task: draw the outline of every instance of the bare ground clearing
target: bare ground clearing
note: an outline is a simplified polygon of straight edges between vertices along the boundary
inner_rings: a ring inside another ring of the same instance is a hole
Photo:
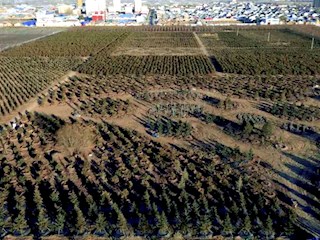
[[[119,48],[110,55],[115,56],[127,55],[134,56],[190,56],[197,55],[201,54],[201,50],[198,48],[185,48],[181,47],[177,48],[167,47],[164,47],[160,48]]]

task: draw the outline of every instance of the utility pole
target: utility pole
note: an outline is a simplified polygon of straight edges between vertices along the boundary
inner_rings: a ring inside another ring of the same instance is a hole
[[[314,36],[312,39],[311,46],[311,50],[313,50],[314,46]]]
[[[269,31],[268,34],[267,41],[270,42],[271,33]]]

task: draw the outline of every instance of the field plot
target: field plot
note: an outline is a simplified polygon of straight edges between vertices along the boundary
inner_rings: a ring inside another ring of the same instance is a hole
[[[224,231],[235,232],[249,231],[253,234],[263,237],[269,234],[263,225],[251,227],[256,218],[267,219],[273,233],[278,235],[285,229],[291,229],[294,220],[292,211],[278,202],[270,182],[256,171],[259,167],[252,170],[255,160],[234,149],[212,142],[211,153],[213,157],[204,157],[193,152],[183,152],[150,140],[136,132],[106,123],[82,121],[72,124],[56,117],[36,113],[27,115],[17,124],[27,131],[4,131],[1,137],[2,146],[0,150],[2,154],[0,173],[0,185],[3,189],[0,194],[1,218],[4,224],[0,225],[2,237],[10,233],[19,236],[34,235],[43,236],[56,234],[69,235],[93,235],[115,238],[137,235],[144,237],[156,236],[163,237],[179,232],[183,235],[190,235],[204,238],[219,234]],[[91,152],[90,160],[85,157],[84,152]],[[71,142],[64,140],[71,137],[78,140]],[[237,161],[248,163],[235,167]],[[293,229],[290,234],[299,233],[299,229]],[[231,209],[226,213],[222,212],[224,208]]]
[[[153,74],[182,75],[204,75],[213,72],[213,68],[209,60],[203,56],[138,56],[115,56],[111,57],[101,54],[94,57],[82,65],[78,68],[79,72],[88,74],[97,75],[124,74],[132,74],[136,75]]]
[[[188,32],[132,32],[123,42],[112,54],[112,56],[124,55],[139,56],[146,56],[150,55],[155,56],[172,56],[195,55],[200,55],[199,47],[197,41],[192,33]]]
[[[133,74],[137,75],[152,74],[183,75],[203,75],[211,73],[215,70],[207,57],[203,56],[196,39],[194,37],[193,33],[184,32],[132,32],[119,44],[112,49],[103,50],[95,55],[88,61],[82,65],[77,69],[82,73],[97,75],[124,74]]]
[[[46,236],[58,236],[88,238],[130,239],[135,236],[144,239],[198,238],[203,239],[230,239],[238,236],[242,239],[309,239],[309,234],[320,236],[320,207],[319,176],[320,160],[316,157],[320,146],[319,76],[320,56],[319,41],[315,39],[314,50],[310,50],[310,29],[259,27],[242,28],[226,27],[209,28],[173,26],[161,27],[144,27],[127,28],[101,27],[76,28],[5,51],[0,53],[0,115],[3,123],[0,127],[0,238],[13,236],[42,238]]]
[[[320,41],[315,39],[312,51],[311,46],[312,38],[301,33],[295,32],[289,29],[275,30],[269,30],[265,29],[259,30],[236,30],[222,31],[214,33],[204,33],[198,34],[206,47],[208,52],[213,56],[212,60],[215,66],[216,70],[229,73],[248,74],[256,74],[283,75],[288,74],[309,75],[318,74],[320,71],[319,63],[320,59],[319,51]],[[308,61],[308,58],[312,58],[314,61]]]
[[[230,76],[223,76],[215,78],[212,82],[207,81],[203,81],[202,88],[215,89],[226,95],[234,95],[240,98],[257,99],[265,99],[275,101],[302,101],[309,97],[316,97],[315,92],[311,89],[315,86],[320,84],[320,78],[313,76],[259,76],[234,75]]]
[[[71,30],[54,35],[34,42],[28,43],[16,48],[3,52],[2,55],[9,56],[21,56],[30,57],[34,56],[51,57],[86,57],[105,48],[110,44],[115,41],[126,32],[120,29],[88,28],[84,29],[80,29],[76,28]]]
[[[260,30],[245,30],[236,30],[222,31],[214,33],[204,33],[198,34],[207,48],[208,49],[213,49],[226,47],[231,48],[286,48],[288,47],[293,48],[301,48],[310,49],[311,45],[311,37],[300,34],[288,29],[276,30],[258,29]],[[314,48],[320,48],[320,40],[316,39],[314,43]]]
[[[39,29],[39,28],[34,29],[18,28],[0,28],[0,51],[1,51],[7,48],[11,47],[30,41],[56,33],[60,32],[65,30],[66,29],[60,28],[43,28]]]
[[[63,76],[68,71],[79,64],[80,60],[60,58],[58,59],[32,58],[0,57],[0,78],[1,82],[0,89],[0,113],[2,116],[7,114],[26,102],[50,85],[53,81],[57,80]]]
[[[122,47],[137,48],[145,47],[148,48],[153,48],[172,47],[197,48],[198,46],[197,42],[194,37],[193,33],[181,32],[135,32],[130,34],[128,38],[123,42]]]
[[[28,43],[22,45],[15,48],[9,49],[0,53],[1,69],[0,75],[2,80],[1,91],[2,96],[0,114],[5,115],[11,112],[24,103],[35,96],[54,82],[73,69],[74,69],[84,61],[80,57],[87,57],[99,51],[107,49],[117,42],[117,40],[126,33],[118,29],[112,29],[89,28],[84,30],[76,28],[65,32],[58,33],[54,35]],[[19,30],[24,33],[28,36],[28,30]],[[39,29],[35,32],[43,33]],[[5,30],[9,32],[14,30]]]
[[[224,72],[251,75],[251,74],[258,75],[314,75],[320,73],[320,49],[313,49],[315,50],[296,48],[298,49],[276,49],[272,48],[262,49],[236,49],[224,48],[226,49],[212,50],[213,57],[213,61],[217,70]]]

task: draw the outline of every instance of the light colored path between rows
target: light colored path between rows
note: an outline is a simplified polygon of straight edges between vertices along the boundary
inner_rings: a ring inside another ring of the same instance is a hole
[[[206,48],[203,43],[199,37],[196,32],[193,32],[194,36],[198,43],[202,52],[203,52],[203,54],[209,57],[210,56]]]

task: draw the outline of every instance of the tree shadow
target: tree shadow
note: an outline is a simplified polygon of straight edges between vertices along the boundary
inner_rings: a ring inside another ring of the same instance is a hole
[[[206,141],[197,139],[192,142],[191,143],[192,148],[196,148],[204,152],[210,153],[216,155],[217,155],[225,162],[230,162],[230,159],[234,159],[243,158],[244,154],[240,152],[239,148],[236,147],[234,148],[229,147],[211,139]],[[244,161],[241,162],[244,163]]]
[[[302,199],[307,202],[308,205],[318,208],[320,207],[320,203],[309,197],[300,193],[297,191],[278,181],[277,180],[273,180],[274,183],[285,190],[285,191],[289,192],[297,197]],[[290,205],[293,205],[294,201],[293,199],[288,196],[288,195],[281,191],[277,190],[277,194],[279,198],[280,199],[284,202]],[[320,214],[313,210],[308,206],[304,206],[299,203],[297,203],[299,207],[300,208],[304,210],[306,212],[310,214],[317,219],[319,219],[320,218]]]
[[[320,134],[317,132],[315,128],[308,126],[304,125],[300,125],[292,123],[286,123],[281,126],[281,128],[285,130],[298,136],[300,136],[314,142],[318,142],[320,138]]]
[[[288,153],[283,152],[283,155],[289,158],[302,167],[297,166],[293,164],[286,163],[285,165],[289,171],[288,172],[280,171],[271,167],[270,165],[266,167],[271,170],[276,174],[285,180],[298,187],[302,189],[298,191],[287,185],[277,180],[273,180],[275,184],[276,184],[284,190],[283,192],[279,191],[278,192],[280,199],[287,203],[291,205],[293,204],[293,200],[290,198],[290,194],[292,194],[306,202],[308,206],[304,206],[298,203],[299,207],[314,217],[320,220],[320,213],[312,208],[320,210],[320,201],[318,200],[320,197],[320,192],[317,186],[315,179],[318,179],[316,171],[318,165],[317,161],[318,160],[314,158],[310,160]],[[314,196],[314,198],[311,196],[307,196],[308,193]],[[293,176],[293,173],[298,176],[298,177]]]
[[[212,64],[217,72],[223,72],[223,69],[221,65],[215,57],[210,57],[210,60]]]
[[[204,96],[202,100],[210,104],[211,105],[215,106],[219,104],[221,101],[222,100],[209,96]]]
[[[304,166],[305,167],[309,168],[313,168],[320,165],[320,160],[314,159],[316,158],[312,158],[309,160],[308,158],[308,160],[292,154],[291,153],[283,152],[282,153],[282,154],[299,164]]]

